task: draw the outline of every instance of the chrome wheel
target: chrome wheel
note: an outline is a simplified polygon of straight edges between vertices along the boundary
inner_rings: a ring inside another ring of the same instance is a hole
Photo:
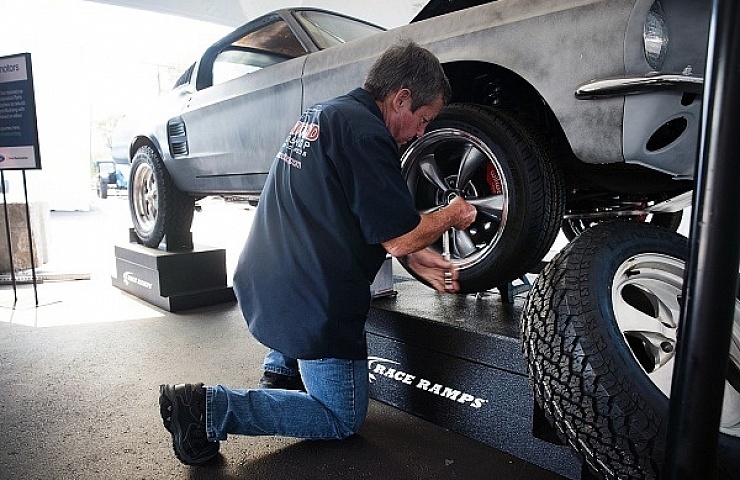
[[[132,198],[132,215],[143,233],[152,231],[156,223],[159,208],[158,205],[158,187],[154,173],[150,165],[143,163],[135,170],[132,180],[131,192]]]
[[[612,289],[612,301],[616,322],[626,341],[632,354],[650,379],[666,396],[670,395],[675,357],[677,331],[681,309],[679,301],[682,292],[684,262],[669,256],[651,253],[644,253],[630,258],[620,265],[616,272]],[[720,427],[722,432],[736,437],[740,436],[740,332],[740,301],[736,301],[728,380],[726,384]]]
[[[476,207],[478,214],[476,220],[468,229],[455,231],[450,244],[452,262],[461,270],[474,266],[496,246],[506,225],[509,199],[508,186],[498,158],[481,139],[459,129],[445,128],[426,135],[410,146],[402,158],[402,163],[407,169],[407,184],[417,200],[417,209],[423,212],[431,212],[445,206],[457,196],[461,196]],[[430,248],[441,253],[441,240]]]

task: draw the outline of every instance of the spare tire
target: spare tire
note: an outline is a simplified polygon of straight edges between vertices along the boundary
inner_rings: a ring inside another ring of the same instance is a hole
[[[563,440],[573,448],[602,479],[658,479],[665,453],[667,420],[684,270],[688,250],[686,237],[645,223],[612,221],[589,228],[563,249],[547,266],[533,284],[522,313],[522,346],[536,399]],[[736,304],[729,364],[722,415],[715,478],[740,479],[740,303],[739,299]]]

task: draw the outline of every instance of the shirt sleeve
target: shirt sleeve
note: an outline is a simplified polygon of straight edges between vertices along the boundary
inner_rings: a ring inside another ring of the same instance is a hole
[[[415,209],[413,199],[403,177],[400,166],[398,149],[389,133],[382,135],[363,135],[351,141],[351,148],[343,148],[341,152],[337,152],[340,158],[337,167],[340,173],[348,203],[359,224],[365,241],[369,244],[379,244],[400,236],[414,229],[420,221],[420,215]]]

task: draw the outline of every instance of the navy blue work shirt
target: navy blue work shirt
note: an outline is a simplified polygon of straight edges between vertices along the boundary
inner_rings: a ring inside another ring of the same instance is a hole
[[[365,323],[371,300],[370,286],[387,254],[381,243],[413,230],[421,220],[401,173],[397,144],[385,124],[380,110],[368,91],[358,88],[347,94],[309,108],[292,130],[276,156],[260,199],[251,229],[235,273],[234,289],[244,316],[254,337],[265,345],[293,358],[306,359],[329,358],[366,359]]]

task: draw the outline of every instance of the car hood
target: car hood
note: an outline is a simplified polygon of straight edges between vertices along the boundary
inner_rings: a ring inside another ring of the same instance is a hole
[[[430,0],[424,7],[409,23],[412,23],[468,8],[492,2],[496,0]]]

